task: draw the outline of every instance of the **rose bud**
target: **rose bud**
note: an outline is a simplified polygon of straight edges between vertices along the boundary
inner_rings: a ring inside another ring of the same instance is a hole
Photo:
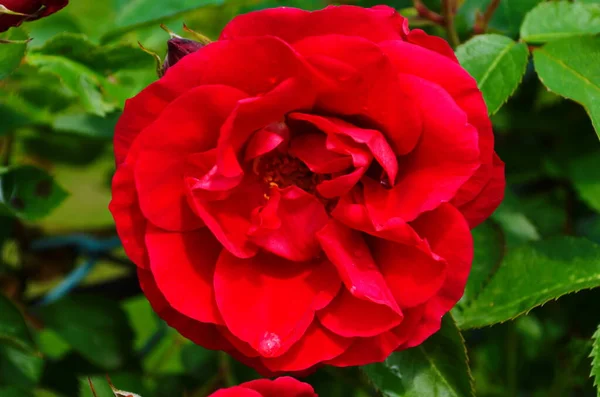
[[[407,20],[390,7],[333,6],[312,12],[286,7],[262,10],[239,16],[226,26],[218,40],[182,58],[164,76],[127,102],[113,138],[117,169],[113,180],[111,210],[125,251],[138,268],[140,284],[156,313],[184,336],[207,348],[225,351],[264,374],[310,371],[321,365],[348,366],[384,361],[392,352],[417,346],[440,329],[441,319],[462,297],[473,259],[472,228],[488,218],[504,198],[504,165],[494,151],[494,136],[483,97],[474,79],[461,67],[448,43],[421,30],[409,30]]]
[[[262,379],[247,382],[241,385],[219,390],[208,397],[273,397],[277,396],[284,397],[318,397],[314,390],[309,384],[303,383],[291,377],[282,377],[274,380]]]
[[[167,43],[167,53],[163,65],[162,70],[163,74],[171,67],[175,65],[178,62],[184,57],[192,53],[197,51],[206,45],[205,44],[191,40],[179,37],[172,37]]]
[[[56,12],[63,8],[68,4],[68,0],[2,0],[0,7],[0,32],[3,32],[7,30],[11,27],[19,26],[23,21],[32,21],[47,16]]]

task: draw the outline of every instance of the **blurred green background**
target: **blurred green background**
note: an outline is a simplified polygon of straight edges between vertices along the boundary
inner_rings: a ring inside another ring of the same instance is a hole
[[[139,290],[133,268],[114,242],[114,225],[107,208],[110,198],[110,179],[114,170],[111,137],[124,102],[156,79],[154,59],[139,49],[137,43],[164,56],[168,35],[157,26],[164,22],[171,30],[184,36],[183,23],[215,40],[223,26],[237,14],[268,7],[285,6],[318,9],[335,2],[320,0],[267,1],[263,0],[72,0],[68,7],[53,16],[11,30],[0,37],[14,39],[32,38],[22,65],[6,79],[0,80],[0,131],[4,164],[32,165],[47,172],[55,180],[21,169],[10,183],[18,186],[25,176],[36,181],[35,192],[22,187],[27,202],[10,202],[10,214],[0,218],[0,291],[25,312],[31,331],[17,329],[26,346],[0,345],[0,397],[23,396],[51,397],[92,396],[86,378],[94,377],[99,395],[106,393],[104,375],[108,373],[116,387],[148,397],[205,396],[215,389],[255,378],[257,374],[221,353],[207,351],[185,340],[158,319]],[[577,236],[600,244],[600,145],[585,108],[546,90],[529,63],[520,87],[506,105],[493,116],[498,152],[505,162],[509,186],[505,202],[492,218],[474,231],[477,250],[473,275],[483,285],[508,252],[517,247],[563,236]],[[600,320],[600,290],[587,290],[550,302],[511,322],[464,332],[477,396],[596,396],[590,373],[591,337]],[[378,393],[358,368],[325,368],[307,378],[323,397],[374,396]],[[541,0],[517,0],[499,8],[490,23],[491,31],[517,39],[523,17]],[[444,37],[443,29],[417,17],[411,1],[354,0],[345,3],[366,6],[384,3],[403,11],[412,24]],[[469,39],[477,10],[484,10],[490,0],[464,0],[455,19],[461,40]],[[68,298],[46,305],[43,298],[76,268],[86,275]],[[6,299],[0,297],[0,317],[18,316]],[[425,1],[431,10],[440,11],[440,0]],[[49,197],[38,189],[57,183]],[[35,246],[40,240],[49,244],[48,250]],[[454,312],[461,315],[461,305]]]

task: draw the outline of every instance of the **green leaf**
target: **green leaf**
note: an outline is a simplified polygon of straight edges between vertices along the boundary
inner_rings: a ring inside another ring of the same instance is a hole
[[[600,37],[579,37],[552,42],[533,52],[535,66],[539,77],[548,89],[556,93],[579,103],[585,107],[590,116],[596,132],[600,137],[600,75],[597,68],[600,63]]]
[[[600,325],[592,337],[592,350],[590,356],[592,359],[592,368],[590,376],[594,378],[594,386],[596,386],[598,392],[598,396],[600,396]]]
[[[59,115],[55,118],[52,126],[55,131],[72,133],[93,138],[106,139],[112,139],[115,127],[118,119],[121,113],[117,112],[103,117],[82,113],[71,113]]]
[[[536,227],[528,217],[523,212],[523,204],[519,198],[510,192],[507,192],[504,200],[492,216],[492,219],[500,225],[504,233],[507,247],[517,246],[526,242],[540,240],[541,237]]]
[[[5,397],[34,397],[34,394],[32,392],[22,388],[18,387],[14,387],[10,386],[12,387],[0,387],[0,396]]]
[[[494,271],[498,268],[504,256],[504,235],[500,227],[491,221],[487,221],[476,228],[472,230],[475,250],[472,267],[463,297],[459,303],[460,306],[464,306],[470,301],[476,298],[491,276]]]
[[[599,212],[600,212],[600,159],[597,153],[591,154],[574,159],[569,165],[569,175],[579,196],[592,208]]]
[[[43,366],[43,362],[40,354],[37,350],[29,330],[20,312],[9,299],[0,294],[0,333],[0,384],[15,384],[27,386],[35,384],[39,379],[41,375]]]
[[[512,319],[552,299],[556,299],[563,295],[581,290],[600,286],[600,247],[586,239],[569,237],[558,237],[515,248],[508,252],[501,266],[479,296],[467,307],[462,311],[462,315],[458,322],[461,329],[480,327],[491,325]]]
[[[60,204],[68,195],[66,191],[52,179],[53,178],[44,171],[33,166],[17,166],[19,167],[7,168],[0,170],[0,210],[26,220],[37,220],[47,215]]]
[[[7,298],[0,294],[0,313],[3,313],[0,317],[0,344],[8,344],[25,351],[35,352],[35,345],[29,330],[20,312],[14,304]]]
[[[0,345],[0,384],[6,384],[28,386],[32,386],[38,383],[43,373],[44,361],[40,354],[33,354],[11,346],[5,345]]]
[[[0,80],[4,79],[14,71],[20,64],[25,54],[27,47],[26,41],[28,38],[26,33],[22,29],[12,28],[8,32],[0,34]],[[1,41],[3,40],[18,41],[14,43],[6,43]]]
[[[89,112],[99,116],[103,116],[116,108],[116,104],[107,101],[102,94],[108,84],[105,78],[83,65],[64,57],[51,55],[35,54],[29,54],[26,61],[31,65],[39,67],[40,71],[54,74],[60,77],[65,87],[69,89],[73,95],[78,97],[84,109]]]
[[[385,397],[418,397],[429,396],[466,397],[474,395],[471,375],[464,341],[454,321],[450,315],[446,315],[443,320],[441,330],[419,346],[400,352],[393,353],[382,363],[367,365],[363,369],[374,385]]]
[[[75,350],[92,363],[108,370],[116,369],[123,366],[131,355],[132,351],[133,334],[125,313],[116,302],[95,296],[78,296],[76,297],[68,297],[47,306],[41,312],[41,316],[46,326],[54,331],[68,343]]]
[[[534,43],[542,43],[559,39],[585,35],[591,35],[600,33],[600,6],[597,4],[589,4],[573,3],[566,1],[561,1],[557,2],[545,2],[540,4],[528,13],[524,20],[520,33],[523,40]]]
[[[116,18],[115,23],[116,30],[108,33],[103,37],[103,41],[108,41],[129,31],[134,30],[146,25],[156,24],[183,13],[204,7],[220,5],[224,4],[224,0],[173,0],[166,2],[158,2],[154,0],[118,0],[115,5],[119,11]]]
[[[63,33],[55,36],[47,42],[40,48],[35,51],[41,54],[62,56],[83,65],[92,70],[101,73],[109,71],[149,67],[152,63],[145,53],[138,47],[134,47],[124,44],[117,44],[102,46],[97,45],[87,38],[85,34],[67,33]]]
[[[0,90],[0,120],[3,120],[0,124],[0,135],[3,135],[14,132],[18,128],[29,125],[45,125],[49,124],[52,117],[48,112],[31,104],[18,95]]]
[[[514,92],[520,83],[525,73],[528,60],[528,53],[527,46],[523,43],[517,43],[507,37],[494,34],[488,34],[477,36],[457,48],[456,54],[461,64],[476,80],[485,100],[490,115],[495,114]]]

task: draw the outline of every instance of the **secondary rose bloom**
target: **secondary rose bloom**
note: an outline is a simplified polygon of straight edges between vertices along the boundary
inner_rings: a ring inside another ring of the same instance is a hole
[[[282,377],[272,381],[265,379],[256,380],[242,384],[238,386],[220,390],[209,397],[318,397],[311,386],[305,383],[300,382],[293,378],[287,377]]]
[[[313,12],[290,8],[275,8],[239,16],[227,25],[219,40],[183,58],[159,80],[128,101],[115,133],[116,171],[111,209],[126,252],[138,266],[141,286],[157,313],[186,337],[207,348],[225,350],[263,373],[306,370],[321,364],[348,366],[384,360],[391,352],[418,345],[439,329],[442,318],[462,296],[474,253],[470,229],[486,219],[502,200],[504,187],[503,162],[494,154],[492,129],[482,96],[473,79],[461,68],[446,41],[409,28],[406,20],[389,7],[362,8],[343,5]]]
[[[23,22],[38,19],[47,16],[56,12],[63,8],[68,4],[68,0],[0,0],[0,5],[3,5],[8,10],[22,14],[26,14],[28,16],[13,15],[3,14],[0,10],[0,32],[3,32],[14,26],[18,26]]]

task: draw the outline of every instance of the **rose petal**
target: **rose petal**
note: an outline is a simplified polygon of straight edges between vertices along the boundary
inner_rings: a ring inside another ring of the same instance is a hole
[[[297,136],[292,139],[288,152],[292,156],[301,160],[312,172],[324,174],[340,172],[345,170],[352,166],[352,161],[351,157],[339,154],[328,150],[326,144],[327,136],[323,134],[315,132],[308,132]]]
[[[438,85],[448,92],[454,100],[467,116],[468,122],[478,130],[479,136],[479,145],[482,163],[491,163],[493,150],[493,138],[492,127],[482,95],[474,79],[458,64],[445,55],[442,55],[421,46],[401,41],[387,41],[379,44],[382,50],[400,73],[413,75]]]
[[[274,380],[260,379],[251,381],[243,384],[243,387],[258,391],[262,397],[317,397],[311,385],[302,382],[290,377],[281,377]]]
[[[378,265],[396,301],[401,308],[410,308],[421,304],[429,300],[440,290],[446,278],[446,263],[440,258],[430,252],[426,252],[413,246],[409,246],[378,238],[369,239],[375,261]]]
[[[351,173],[328,180],[322,182],[317,186],[317,190],[322,197],[330,199],[345,195],[358,183],[367,170],[367,167],[358,167]]]
[[[240,15],[233,19],[224,29],[221,35],[220,40],[246,36],[256,36],[273,35],[291,43],[308,36],[322,36],[328,34],[338,34],[361,37],[377,42],[385,40],[395,40],[402,39],[405,19],[392,8],[385,6],[366,8],[351,6],[331,6],[324,9],[312,12],[288,7],[272,8]]]
[[[327,260],[299,263],[288,261],[270,254],[261,253],[250,259],[238,259],[224,250],[217,263],[214,281],[217,304],[228,328],[236,337],[248,343],[264,357],[275,357],[284,353],[303,336],[312,321],[315,311],[325,306],[333,299],[339,288],[340,282],[333,267]]]
[[[407,37],[408,42],[430,50],[438,53],[445,56],[458,64],[458,60],[452,48],[447,41],[439,37],[430,35],[420,29],[411,30]]]
[[[217,166],[220,174],[229,177],[241,174],[241,167],[238,161],[238,154],[253,133],[258,130],[274,123],[283,121],[286,114],[294,110],[311,108],[315,99],[315,93],[309,81],[298,78],[291,78],[285,80],[263,96],[255,97],[241,100],[222,128],[219,138],[217,149]]]
[[[393,187],[398,171],[398,163],[394,152],[387,142],[382,133],[376,130],[360,128],[334,117],[326,117],[310,114],[292,113],[289,117],[295,120],[302,120],[310,123],[328,135],[332,134],[336,134],[349,137],[357,143],[366,145],[373,156],[386,172],[389,178],[391,184]]]
[[[412,153],[404,158],[401,167],[402,171],[398,178],[397,185],[391,189],[386,189],[379,183],[369,178],[363,178],[365,203],[375,225],[383,225],[391,217],[399,217],[406,221],[413,221],[419,214],[437,207],[441,203],[450,201],[459,189],[479,167],[479,154],[477,132],[467,121],[466,116],[445,91],[438,86],[413,76],[403,76],[405,83],[404,90],[412,95],[415,101],[419,104],[424,121],[424,132],[418,145]]]
[[[138,276],[141,288],[148,299],[154,311],[170,326],[178,330],[180,334],[197,344],[208,349],[217,350],[228,351],[232,349],[231,344],[217,331],[217,327],[213,324],[207,324],[190,319],[172,308],[168,303],[158,288],[154,280],[151,272],[138,268]]]
[[[275,358],[263,358],[262,361],[267,368],[273,371],[302,371],[324,361],[330,360],[338,356],[344,352],[352,342],[352,339],[340,337],[328,331],[315,320],[307,330],[302,338],[283,355]]]
[[[354,337],[369,337],[378,335],[391,329],[399,324],[402,320],[402,316],[392,310],[387,306],[376,304],[366,300],[356,298],[344,288],[328,306],[317,313],[319,320],[324,327],[338,335],[351,338]]]
[[[422,318],[423,309],[419,307],[412,309],[407,309],[402,323],[394,329],[369,338],[355,338],[352,343],[344,353],[330,361],[325,364],[342,367],[353,366],[360,366],[383,361],[415,332],[419,323]]]
[[[401,317],[401,313],[382,275],[374,262],[369,249],[360,233],[346,227],[333,219],[328,224],[316,234],[325,253],[337,269],[346,287],[355,297],[386,306]]]
[[[251,225],[250,220],[252,211],[264,202],[264,188],[256,182],[253,176],[246,176],[244,180],[231,191],[216,195],[197,187],[198,179],[187,177],[189,201],[196,215],[199,216],[223,246],[234,255],[243,258],[252,257],[257,251],[257,247],[248,238],[247,234]],[[229,186],[226,181],[219,181]]]
[[[207,228],[191,232],[183,233],[170,233],[149,224],[146,231],[146,243],[150,260],[150,267],[156,283],[170,306],[182,314],[195,320],[205,323],[223,324],[223,322],[215,301],[213,283],[213,278],[216,262],[222,247]]]
[[[493,165],[489,171],[487,183],[476,197],[472,200],[457,207],[467,220],[472,229],[481,223],[491,215],[503,200],[506,183],[504,173],[504,164],[495,153]]]
[[[348,194],[342,196],[331,213],[332,217],[350,228],[364,232],[371,235],[399,243],[416,246],[421,244],[422,240],[412,227],[400,218],[396,218],[390,217],[385,224],[380,225],[376,228],[371,221],[370,217],[364,202],[362,191],[358,185]]]
[[[294,261],[306,261],[314,258],[320,253],[320,246],[315,234],[326,224],[329,218],[322,203],[314,196],[295,186],[291,186],[284,189],[275,188],[270,191],[270,198],[265,205],[257,211],[254,217],[254,225],[250,230],[251,241],[268,251],[287,259]]]
[[[187,202],[184,175],[187,154],[198,152],[203,152],[216,146],[220,128],[239,101],[247,96],[244,93],[231,87],[216,85],[196,87],[180,96],[167,107],[158,118],[140,134],[140,152],[135,168],[135,178],[142,211],[148,220],[161,228],[172,231],[189,231],[200,227],[204,224],[193,212]]]
[[[278,147],[283,143],[289,141],[290,133],[288,126],[283,122],[275,122],[255,132],[249,140],[244,155],[244,161],[249,161],[262,155],[270,152]]]
[[[473,242],[469,227],[461,213],[450,204],[443,204],[438,209],[424,214],[411,224],[419,234],[430,243],[432,251],[444,259],[447,264],[446,279],[440,291],[425,306],[425,311],[417,332],[405,343],[404,348],[418,345],[431,335],[439,330],[441,323],[441,319],[456,303],[462,297],[473,259]]]
[[[309,37],[295,44],[295,48],[308,59],[321,58],[320,64],[328,65],[326,69],[319,69],[324,74],[329,76],[330,80],[337,83],[331,88],[322,92],[318,99],[317,108],[328,113],[350,117],[383,133],[388,139],[396,154],[401,155],[410,152],[418,141],[422,128],[418,110],[409,96],[404,93],[403,87],[398,79],[397,71],[378,46],[364,39],[338,35],[326,35],[328,36]],[[340,76],[338,67],[331,69],[332,63],[323,61],[323,56],[345,63],[356,70],[352,75],[348,69]],[[312,63],[317,69],[318,64]]]
[[[149,265],[144,238],[147,220],[144,217],[140,209],[135,188],[133,172],[130,165],[122,164],[116,171],[112,181],[112,199],[109,205],[109,208],[115,221],[117,232],[127,255],[137,266],[147,269]]]
[[[288,45],[276,37],[251,37],[232,40],[216,41],[185,57],[168,71],[165,76],[145,89],[135,97],[126,102],[124,112],[116,126],[114,142],[117,165],[123,162],[131,144],[139,133],[159,116],[166,106],[176,98],[197,86],[215,84],[220,84],[236,88],[252,96],[266,93],[290,77],[309,74],[308,64]],[[239,70],[239,65],[245,65],[243,74]]]
[[[246,388],[242,386],[235,386],[225,389],[221,389],[214,393],[208,397],[264,397],[260,393],[254,390]]]

